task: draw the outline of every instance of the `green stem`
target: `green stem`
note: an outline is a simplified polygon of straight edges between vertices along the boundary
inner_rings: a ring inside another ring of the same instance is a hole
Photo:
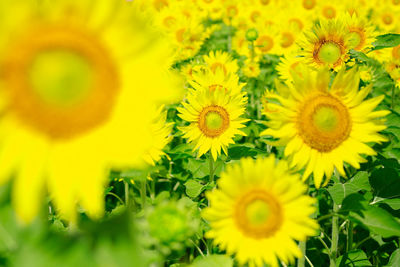
[[[119,196],[112,192],[108,192],[107,195],[109,195],[114,196],[123,206],[124,204],[124,202]]]
[[[299,247],[301,251],[303,256],[302,257],[298,259],[297,266],[298,267],[305,267],[306,253],[306,241],[300,241],[299,243]]]
[[[346,248],[347,252],[352,250],[353,238],[353,224],[350,220],[348,223],[347,236],[347,246]]]
[[[209,181],[210,183],[214,181],[214,161],[210,150],[209,161],[209,172],[210,170]]]
[[[333,216],[332,219],[332,233],[331,250],[330,263],[330,267],[336,267],[336,260],[338,252],[339,231],[339,217],[337,216]],[[339,206],[335,203],[333,203],[333,213],[337,213],[339,209]]]
[[[144,209],[146,204],[146,184],[147,180],[145,178],[141,183],[140,193],[141,195],[142,205],[142,209]]]
[[[128,182],[124,181],[124,185],[125,201],[125,205],[128,207],[130,203],[129,202],[129,186]]]

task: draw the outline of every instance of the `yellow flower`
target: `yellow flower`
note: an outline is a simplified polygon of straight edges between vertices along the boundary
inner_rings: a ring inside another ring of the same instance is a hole
[[[152,133],[151,137],[153,138],[153,144],[151,148],[147,152],[144,156],[145,161],[151,165],[155,165],[155,162],[159,161],[163,155],[167,155],[161,150],[174,138],[171,134],[174,123],[166,123],[167,116],[167,112],[163,110],[164,106],[161,106],[158,111],[158,113],[152,125],[151,133]]]
[[[272,154],[269,158],[253,160],[249,158],[241,159],[240,164],[230,165],[218,181],[218,189],[205,193],[210,202],[210,206],[204,209],[202,215],[210,224],[211,230],[206,233],[206,238],[214,238],[214,243],[229,254],[235,254],[240,265],[259,266],[280,266],[279,261],[289,264],[294,262],[295,257],[303,257],[295,241],[305,241],[307,237],[315,234],[318,227],[317,222],[309,217],[315,212],[314,199],[304,194],[308,188],[302,183],[298,174],[291,174],[286,161],[282,160],[277,162]]]
[[[184,138],[187,138],[189,142],[196,142],[194,150],[199,149],[198,154],[199,157],[210,150],[212,157],[216,160],[222,149],[227,155],[227,146],[234,143],[233,138],[236,135],[246,135],[239,129],[246,127],[242,124],[248,120],[239,117],[244,114],[247,101],[247,97],[245,97],[245,93],[240,93],[232,94],[232,92],[222,87],[217,86],[212,88],[205,87],[189,91],[187,98],[187,102],[182,102],[183,108],[178,108],[179,116],[184,120],[190,123],[188,126],[181,127],[180,129],[184,134]]]
[[[372,47],[372,43],[374,42],[377,35],[375,31],[373,26],[367,20],[362,18],[355,14],[351,15],[346,13],[344,16],[345,23],[347,27],[348,31],[347,36],[348,34],[348,39],[349,49],[353,49],[359,51],[364,51]]]
[[[97,218],[103,214],[104,206],[103,187],[108,180],[108,167],[124,168],[133,165],[142,166],[142,155],[152,146],[151,125],[157,103],[179,99],[175,76],[167,71],[171,63],[171,56],[169,44],[146,24],[134,4],[121,1],[102,0],[98,1],[83,0],[74,2],[68,1],[23,1],[1,2],[0,7],[0,28],[2,33],[0,37],[0,65],[2,70],[0,94],[5,106],[0,119],[0,184],[4,182],[14,174],[13,199],[17,213],[21,219],[27,222],[34,218],[41,204],[43,192],[48,191],[52,201],[63,217],[72,220],[76,219],[76,205],[81,205],[91,217]]]
[[[244,61],[243,74],[247,76],[248,77],[258,77],[258,76],[260,73],[260,69],[259,62],[254,60],[252,60],[249,58]]]
[[[239,83],[239,79],[238,75],[230,72],[227,76],[223,68],[216,68],[214,72],[212,69],[206,69],[198,71],[192,73],[192,79],[188,80],[189,84],[194,88],[198,90],[203,90],[204,87],[210,90],[221,89],[227,92],[234,94],[240,94],[241,91],[244,85],[243,83]]]
[[[288,85],[292,83],[293,82],[292,73],[294,71],[297,75],[301,75],[302,71],[306,66],[305,65],[305,61],[303,57],[298,57],[291,55],[287,55],[289,56],[281,57],[281,60],[277,66],[276,69],[278,73],[280,78],[285,81]]]
[[[317,68],[328,66],[331,68],[338,69],[343,66],[345,61],[348,57],[347,53],[349,49],[349,40],[348,31],[344,22],[342,19],[334,19],[330,20],[321,20],[319,25],[317,25],[310,31],[305,32],[304,38],[298,43],[303,50],[300,54],[304,56],[310,66]]]
[[[236,60],[232,59],[229,53],[220,51],[212,51],[207,55],[203,56],[203,59],[208,68],[214,73],[220,68],[223,72],[226,77],[229,74],[235,74],[238,70],[238,65]]]
[[[330,86],[330,73],[327,69],[316,72],[310,72],[305,68],[301,76],[293,73],[294,85],[287,87],[277,83],[277,93],[271,92],[266,93],[267,99],[269,99],[266,110],[272,110],[276,112],[266,112],[268,129],[260,134],[269,135],[279,139],[278,144],[286,146],[284,153],[290,160],[291,166],[301,169],[305,167],[304,180],[313,172],[315,187],[320,187],[325,173],[326,178],[325,185],[329,180],[335,167],[341,175],[345,176],[343,165],[345,161],[355,168],[360,168],[360,162],[366,162],[360,154],[369,155],[377,154],[367,143],[376,142],[381,143],[387,139],[378,132],[386,128],[381,118],[390,112],[385,110],[373,111],[383,99],[384,95],[366,100],[364,99],[372,89],[372,84],[359,91],[359,74],[355,68],[349,71],[340,70]]]

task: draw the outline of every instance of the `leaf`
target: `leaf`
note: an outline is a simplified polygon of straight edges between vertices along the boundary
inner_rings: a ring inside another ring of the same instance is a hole
[[[229,257],[225,255],[211,255],[207,257],[204,257],[206,258],[200,257],[196,258],[190,266],[191,267],[232,267],[233,265],[233,260]]]
[[[361,190],[370,190],[371,187],[370,187],[368,179],[368,173],[364,171],[361,171],[356,173],[356,175],[347,182],[343,184],[344,183],[336,183],[332,186],[328,188],[327,189],[331,196],[334,202],[339,205],[342,204],[343,199],[347,196],[351,194],[355,193]]]
[[[363,195],[357,193],[350,195],[343,200],[343,204],[340,212],[344,213],[349,212],[349,217],[351,220],[361,224],[362,225],[373,233],[380,235],[383,237],[400,236],[400,223],[387,211],[374,205],[370,205]]]
[[[339,267],[349,267],[368,266],[372,266],[372,265],[369,261],[367,256],[364,251],[360,250],[353,250],[355,251],[350,251],[339,257],[338,257],[336,266]]]
[[[383,198],[395,198],[400,196],[400,178],[397,171],[392,168],[381,168],[372,172],[369,181],[374,191],[374,195]]]
[[[202,178],[208,175],[209,175],[209,165],[203,160],[191,158],[189,158],[187,163],[184,166],[185,169],[192,173],[193,177],[196,178]]]
[[[204,189],[204,185],[201,184],[197,181],[192,179],[190,180],[189,180],[184,184],[186,188],[186,193],[189,197],[194,198],[198,196],[202,191]]]
[[[394,47],[400,44],[400,34],[385,34],[376,37],[376,41],[371,44],[373,45],[375,50],[385,48]]]
[[[400,248],[396,250],[392,253],[392,254],[389,260],[388,266],[387,264],[385,267],[396,267],[400,266]]]
[[[389,199],[385,199],[381,198],[377,200],[375,200],[373,204],[386,204],[391,207],[391,208],[395,210],[399,210],[400,208],[400,198]]]
[[[229,158],[233,160],[242,158],[243,157],[253,157],[257,155],[257,150],[256,152],[253,148],[254,146],[250,144],[245,144],[241,145],[234,145],[230,147],[229,146],[228,153]]]

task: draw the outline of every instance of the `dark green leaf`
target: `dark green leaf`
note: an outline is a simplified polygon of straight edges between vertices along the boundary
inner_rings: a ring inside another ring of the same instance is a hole
[[[374,191],[374,195],[383,198],[394,198],[400,196],[400,178],[397,171],[391,168],[381,168],[372,172],[369,181]]]
[[[367,256],[364,251],[360,250],[353,250],[355,251],[350,251],[341,256],[337,259],[337,267],[355,267],[368,266],[372,266],[372,265],[369,261]]]

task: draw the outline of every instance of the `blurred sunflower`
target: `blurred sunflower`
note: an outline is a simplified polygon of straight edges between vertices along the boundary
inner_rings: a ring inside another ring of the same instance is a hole
[[[156,116],[153,122],[151,131],[152,133],[151,137],[153,138],[153,144],[151,148],[147,152],[144,156],[145,161],[154,166],[156,162],[160,160],[163,155],[167,155],[163,151],[164,147],[174,138],[171,134],[174,123],[172,122],[168,123],[166,122],[167,116],[167,112],[163,110],[165,106],[161,106],[158,111]]]
[[[217,69],[221,69],[226,77],[229,74],[234,74],[238,71],[238,67],[237,60],[232,59],[231,55],[229,53],[220,51],[212,51],[207,55],[203,56],[203,59],[207,67],[214,73],[216,73]]]
[[[300,55],[304,56],[308,64],[313,67],[318,68],[328,66],[334,69],[338,69],[343,66],[348,57],[347,53],[349,49],[349,39],[350,37],[347,33],[348,31],[344,22],[343,19],[334,19],[330,20],[321,20],[319,24],[314,26],[311,31],[306,31],[302,40],[299,41],[299,44],[302,49]]]
[[[191,124],[180,128],[184,134],[184,138],[187,138],[189,142],[196,142],[194,150],[199,149],[198,156],[200,156],[211,150],[212,157],[216,160],[222,149],[226,155],[228,145],[234,143],[233,138],[236,135],[246,135],[239,129],[245,127],[244,123],[249,120],[239,117],[245,113],[245,107],[247,103],[247,98],[244,93],[237,93],[233,94],[221,87],[211,88],[205,87],[195,90],[190,90],[187,96],[187,102],[182,102],[183,108],[178,107],[179,117]]]
[[[210,224],[211,228],[206,234],[206,238],[214,238],[214,243],[229,254],[235,254],[240,265],[259,266],[280,266],[279,261],[289,264],[294,262],[294,259],[302,256],[295,240],[305,241],[307,237],[316,234],[318,223],[309,217],[315,212],[314,199],[304,194],[308,188],[301,181],[298,174],[291,174],[286,161],[282,160],[277,162],[273,154],[267,158],[254,160],[249,158],[241,159],[240,164],[230,165],[218,181],[218,189],[205,193],[210,202],[210,206],[204,209],[202,215]]]
[[[154,144],[151,135],[151,125],[156,111],[155,104],[166,101],[176,101],[180,96],[178,80],[168,71],[171,61],[170,46],[143,19],[134,4],[116,0],[89,1],[26,1],[0,2],[1,29],[0,44],[0,93],[4,106],[0,120],[0,184],[14,175],[13,200],[17,213],[22,220],[28,222],[34,218],[40,207],[43,193],[47,190],[54,204],[64,218],[74,221],[76,217],[76,204],[81,205],[90,217],[96,218],[102,216],[104,208],[103,187],[108,180],[108,167],[123,168],[134,165],[139,166],[143,164],[142,155]]]
[[[277,83],[277,93],[267,91],[266,96],[268,101],[266,110],[274,110],[278,112],[264,112],[268,119],[267,125],[270,127],[260,134],[269,135],[279,139],[277,144],[286,146],[284,153],[290,160],[292,166],[298,169],[305,168],[304,180],[313,172],[315,187],[320,187],[325,173],[326,178],[325,185],[329,180],[335,167],[341,175],[345,176],[343,165],[345,161],[358,170],[360,163],[367,161],[360,154],[373,155],[377,153],[366,143],[386,141],[386,138],[377,132],[386,129],[382,117],[388,114],[387,110],[373,111],[383,99],[383,95],[366,100],[364,99],[372,89],[372,84],[359,91],[359,74],[355,68],[349,71],[340,71],[335,78],[330,88],[330,74],[328,70],[322,70],[317,73],[304,69],[301,75],[293,74],[294,85],[287,87]]]

